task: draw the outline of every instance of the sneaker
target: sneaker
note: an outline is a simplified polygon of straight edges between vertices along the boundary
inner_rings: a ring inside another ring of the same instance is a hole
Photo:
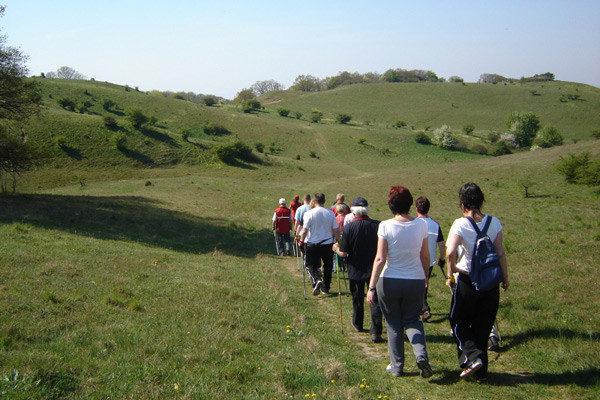
[[[417,365],[420,370],[420,373],[421,377],[426,379],[431,377],[433,374],[433,372],[430,365],[426,359],[423,358],[417,361]]]
[[[371,334],[371,339],[373,343],[381,343],[385,342],[381,335],[377,335],[373,334],[372,336]]]
[[[321,289],[321,294],[326,296],[330,295],[330,292],[327,290]]]
[[[471,363],[468,367],[461,372],[460,377],[461,378],[467,378],[471,376],[478,370],[483,366],[482,362],[480,358],[477,358],[476,360]]]
[[[498,337],[496,336],[490,336],[489,339],[489,345],[488,350],[491,351],[496,351],[496,353],[499,349],[499,344]]]
[[[427,322],[431,317],[432,316],[430,311],[428,310],[426,310],[422,315],[422,320],[423,322]]]
[[[393,372],[393,369],[390,363],[386,368],[386,371],[391,374],[395,377],[400,377],[404,375],[403,371],[395,372]]]
[[[320,293],[320,289],[322,285],[322,281],[320,280],[318,280],[315,285],[312,293],[313,293],[314,296],[316,296]]]

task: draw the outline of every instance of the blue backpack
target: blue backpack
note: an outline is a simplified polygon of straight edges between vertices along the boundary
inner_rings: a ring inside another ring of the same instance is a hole
[[[492,241],[487,234],[488,229],[492,219],[492,216],[487,216],[483,230],[480,230],[474,220],[470,217],[466,217],[471,223],[477,234],[477,238],[475,244],[472,256],[470,276],[471,280],[477,291],[483,292],[491,290],[504,280],[499,258]]]

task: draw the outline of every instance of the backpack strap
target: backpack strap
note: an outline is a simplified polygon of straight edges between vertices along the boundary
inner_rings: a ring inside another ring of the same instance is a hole
[[[464,217],[469,220],[476,232],[478,237],[486,235],[489,227],[491,223],[492,217],[488,215],[487,214],[484,226],[485,227],[481,230],[480,230],[473,218],[469,216]]]

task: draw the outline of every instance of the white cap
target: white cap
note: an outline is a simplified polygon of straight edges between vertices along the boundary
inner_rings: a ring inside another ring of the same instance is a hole
[[[284,204],[285,206],[286,202],[285,198],[281,198],[279,201],[279,204]]]

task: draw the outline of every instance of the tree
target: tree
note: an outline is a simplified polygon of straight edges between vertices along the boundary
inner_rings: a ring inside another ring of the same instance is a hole
[[[512,134],[516,136],[518,147],[530,147],[540,127],[540,122],[537,116],[532,113],[526,113],[512,112],[508,118],[506,124]]]
[[[250,100],[256,97],[255,92],[254,94],[253,90],[248,88],[249,89],[244,89],[239,92],[238,92],[236,96],[232,102],[234,104],[241,104],[245,101]]]
[[[292,86],[293,91],[294,90],[310,92],[315,92],[320,91],[323,86],[323,82],[320,79],[310,75],[299,75],[295,80]]]
[[[5,192],[7,183],[4,177],[4,173],[9,173],[12,177],[12,190],[16,192],[17,176],[22,172],[28,170],[39,156],[32,145],[26,141],[25,130],[18,124],[38,112],[41,98],[37,93],[35,81],[25,79],[28,72],[25,63],[27,57],[22,54],[20,50],[6,45],[6,37],[0,34],[0,185]],[[0,6],[0,17],[4,16],[5,6]]]
[[[135,108],[130,110],[127,113],[127,118],[131,123],[135,129],[141,129],[144,124],[148,123],[149,119],[143,112],[140,108]]]
[[[434,143],[438,146],[445,149],[453,149],[457,143],[455,138],[451,134],[450,129],[448,125],[443,125],[443,126],[434,130]]]
[[[217,100],[212,96],[207,96],[202,99],[202,100],[205,105],[209,107],[210,107],[216,104],[217,102]]]
[[[463,131],[466,135],[470,135],[475,130],[475,126],[472,124],[468,124],[463,127]]]
[[[316,123],[320,122],[323,116],[323,114],[320,110],[314,109],[316,110],[312,110],[311,115],[311,119],[310,117],[311,122]]]
[[[57,78],[64,79],[86,79],[84,75],[72,68],[67,66],[60,66],[62,67],[58,68],[56,72]]]
[[[255,98],[253,98],[243,102],[241,106],[243,112],[245,113],[249,113],[260,110],[262,106],[260,102]]]
[[[341,114],[337,114],[336,119],[337,122],[341,124],[346,124],[351,121],[352,117],[351,115],[344,113],[339,113]]]
[[[538,133],[535,139],[535,144],[543,148],[547,148],[555,146],[563,145],[563,138],[556,128],[552,126],[546,126]]]
[[[561,157],[560,161],[556,166],[558,172],[565,176],[566,181],[570,183],[575,183],[593,185],[600,185],[600,160],[592,160],[590,153],[586,152],[578,155],[571,154],[566,158]]]
[[[270,80],[258,81],[250,87],[256,95],[259,96],[266,93],[273,91],[278,91],[283,90],[286,88],[281,84],[272,79]]]

